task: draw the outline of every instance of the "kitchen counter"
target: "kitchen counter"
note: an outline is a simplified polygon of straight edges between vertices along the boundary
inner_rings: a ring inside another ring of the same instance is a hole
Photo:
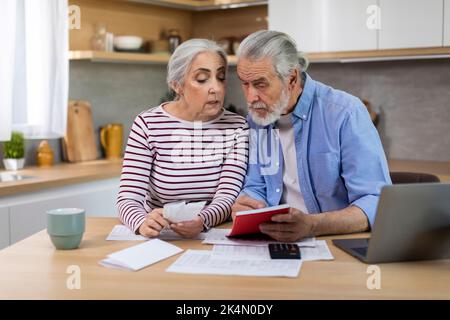
[[[127,241],[105,241],[106,237],[118,220],[114,218],[87,218],[87,226],[80,248],[76,250],[59,251],[54,249],[45,230],[0,251],[0,299],[189,299],[423,299],[450,299],[450,260],[444,260],[378,264],[381,272],[381,290],[369,290],[366,284],[371,275],[368,266],[334,246],[331,242],[332,238],[368,237],[367,233],[341,236],[323,237],[317,238],[326,240],[335,260],[331,261],[308,261],[303,263],[299,276],[295,278],[200,275],[169,273],[164,271],[181,255],[174,256],[136,272],[131,272],[105,268],[98,264],[106,255],[139,243]],[[68,290],[66,284],[72,273],[67,271],[70,266],[78,266],[81,273],[81,289]],[[198,240],[171,241],[182,249],[193,249],[212,250],[212,245],[204,245]]]
[[[73,184],[111,178],[120,176],[122,164],[122,159],[112,160],[103,160],[98,160],[76,163],[66,163],[56,164],[50,167],[27,167],[21,170],[15,172],[11,171],[0,171],[18,174],[32,177],[21,180],[0,183],[0,197],[5,196],[41,190],[47,188],[58,187]]]

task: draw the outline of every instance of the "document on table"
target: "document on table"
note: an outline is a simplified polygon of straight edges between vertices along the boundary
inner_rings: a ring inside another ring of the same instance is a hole
[[[268,276],[291,277],[297,277],[300,271],[302,260],[297,259],[281,260],[260,260],[248,258],[236,259],[226,259],[216,257],[211,251],[205,250],[188,250],[173,263],[166,271],[169,272],[195,274],[233,275],[250,276]]]
[[[109,254],[106,259],[102,260],[99,262],[102,266],[127,270],[136,271],[162,260],[179,253],[184,250],[167,242],[157,239],[153,239],[143,243]]]
[[[165,218],[173,223],[175,223],[192,220],[196,218],[205,205],[207,201],[186,203],[185,201],[176,202],[168,203],[164,205],[163,216]]]
[[[316,246],[314,247],[302,247],[300,248],[301,254],[301,259],[304,261],[328,260],[334,260],[334,258],[329,249],[327,244],[325,240],[317,240],[316,242]]]
[[[263,239],[264,240],[256,239],[232,238],[227,237],[231,229],[222,229],[212,228],[207,234],[205,240],[201,243],[206,244],[216,244],[242,246],[265,246],[270,243],[275,243],[278,241]],[[299,245],[299,247],[314,247],[316,241],[314,237],[310,238],[306,238],[300,241],[295,243]]]
[[[148,240],[151,239],[140,235],[136,235],[132,230],[127,227],[123,225],[116,225],[113,229],[108,236],[106,240],[121,241],[131,241]],[[163,240],[182,240],[186,239],[181,236],[172,230],[170,229],[163,229],[160,234],[157,238]],[[208,234],[203,232],[191,239],[198,240],[204,240]]]
[[[149,238],[139,235],[135,234],[132,230],[127,227],[123,225],[116,225],[112,230],[106,239],[106,240],[123,241],[132,241],[145,240],[149,240]]]
[[[214,245],[212,252],[212,254],[215,258],[234,259],[242,259],[267,260],[271,259],[268,246],[246,246],[224,245]],[[329,249],[325,240],[319,240],[315,242],[315,247],[300,247],[301,255],[301,260],[305,261],[328,260],[333,260],[334,258],[329,250]]]

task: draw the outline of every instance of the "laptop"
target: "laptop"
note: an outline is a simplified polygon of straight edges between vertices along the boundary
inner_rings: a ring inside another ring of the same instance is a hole
[[[377,214],[370,238],[340,239],[333,239],[333,244],[353,256],[366,263],[373,263],[394,262],[414,260],[421,260],[444,259],[450,258],[450,184],[434,183],[419,183],[415,184],[403,184],[386,186],[382,189],[377,209]]]

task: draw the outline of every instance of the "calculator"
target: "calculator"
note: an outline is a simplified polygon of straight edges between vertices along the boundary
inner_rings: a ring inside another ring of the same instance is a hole
[[[269,250],[271,258],[272,259],[301,259],[301,255],[300,250],[298,245],[294,243],[271,243],[267,246],[269,246]]]

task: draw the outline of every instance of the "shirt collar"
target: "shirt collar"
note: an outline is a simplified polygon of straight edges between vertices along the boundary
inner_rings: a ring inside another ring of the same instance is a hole
[[[302,72],[302,80],[304,83],[303,90],[295,108],[293,114],[303,120],[307,120],[308,119],[315,91],[315,82],[306,72]]]

